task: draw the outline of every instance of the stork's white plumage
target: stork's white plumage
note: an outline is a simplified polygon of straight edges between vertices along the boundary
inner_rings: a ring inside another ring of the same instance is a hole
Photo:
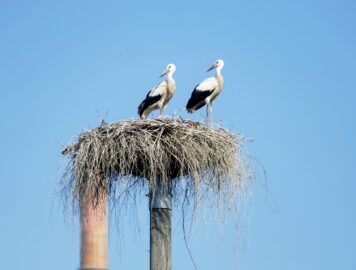
[[[210,71],[216,68],[216,75],[205,80],[200,83],[195,87],[189,100],[187,104],[186,108],[189,113],[192,113],[207,104],[206,111],[206,123],[208,127],[209,111],[211,116],[211,121],[213,124],[212,113],[212,103],[215,99],[220,93],[223,87],[224,81],[222,76],[221,71],[224,65],[223,60],[219,59],[207,70]]]
[[[167,75],[167,79],[154,87],[153,89],[149,91],[145,99],[141,103],[138,107],[138,113],[141,119],[145,119],[153,110],[160,109],[160,116],[162,116],[164,111],[167,106],[169,101],[172,97],[176,89],[175,85],[175,81],[173,78],[173,74],[176,70],[176,66],[173,64],[169,64],[163,72],[160,77]]]

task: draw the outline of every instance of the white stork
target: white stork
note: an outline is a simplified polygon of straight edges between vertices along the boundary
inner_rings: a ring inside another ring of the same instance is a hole
[[[138,107],[138,113],[141,119],[145,119],[153,110],[160,109],[160,116],[162,116],[164,111],[167,106],[169,101],[172,97],[176,89],[175,82],[173,78],[173,74],[176,70],[176,66],[173,64],[169,64],[160,76],[161,79],[165,75],[167,75],[167,79],[162,82],[154,87],[153,89],[149,91],[145,99],[141,103]]]
[[[215,99],[220,93],[223,87],[224,81],[222,76],[221,71],[224,65],[223,60],[219,59],[206,71],[208,72],[216,68],[216,75],[205,80],[200,83],[195,87],[189,100],[186,106],[187,112],[192,113],[207,104],[206,111],[206,125],[208,126],[209,113],[210,111],[212,125],[213,124],[212,113],[212,103]]]

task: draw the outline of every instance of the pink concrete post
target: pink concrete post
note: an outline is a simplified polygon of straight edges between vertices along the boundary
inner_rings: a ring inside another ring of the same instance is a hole
[[[81,233],[80,264],[80,269],[91,270],[108,269],[108,219],[107,212],[108,214],[107,195],[102,195],[96,204],[88,200],[82,201],[80,212]]]

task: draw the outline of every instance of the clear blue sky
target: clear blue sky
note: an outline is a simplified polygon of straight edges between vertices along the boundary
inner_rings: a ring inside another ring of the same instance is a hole
[[[191,248],[199,269],[227,269],[313,270],[356,269],[356,217],[355,110],[356,100],[356,2],[351,0],[251,1],[181,1],[0,1],[0,113],[1,117],[0,164],[0,243],[1,265],[2,269],[76,269],[79,264],[79,240],[77,224],[65,219],[55,193],[65,161],[60,154],[61,146],[56,141],[67,144],[84,128],[97,126],[100,115],[107,115],[107,121],[113,121],[136,117],[136,107],[151,87],[159,81],[158,76],[170,61],[176,64],[177,91],[167,110],[167,114],[177,113],[186,118],[203,119],[203,112],[190,116],[183,109],[194,86],[208,75],[205,71],[218,58],[224,59],[225,88],[214,105],[214,116],[226,125],[254,139],[248,148],[263,162],[268,174],[268,187],[274,199],[269,196],[261,184],[255,183],[252,188],[253,196],[249,210],[242,221],[245,225],[238,240],[229,223],[223,234],[213,222],[202,228],[195,228]],[[143,223],[138,235],[126,227],[122,241],[112,225],[110,245],[110,269],[148,269],[148,211],[144,200],[138,214]],[[176,226],[174,234],[173,269],[194,269],[182,240],[181,230]]]

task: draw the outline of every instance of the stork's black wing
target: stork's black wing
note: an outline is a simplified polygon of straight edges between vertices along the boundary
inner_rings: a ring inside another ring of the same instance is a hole
[[[205,100],[208,96],[212,94],[213,90],[207,90],[205,91],[197,90],[197,87],[200,85],[197,85],[193,91],[191,96],[186,106],[186,110],[187,108],[188,112],[192,112],[197,110],[204,106],[205,104]]]
[[[142,101],[138,107],[138,114],[141,116],[146,109],[150,106],[157,102],[161,99],[162,95],[151,96],[149,95],[151,91],[147,94],[147,95],[145,99]]]

